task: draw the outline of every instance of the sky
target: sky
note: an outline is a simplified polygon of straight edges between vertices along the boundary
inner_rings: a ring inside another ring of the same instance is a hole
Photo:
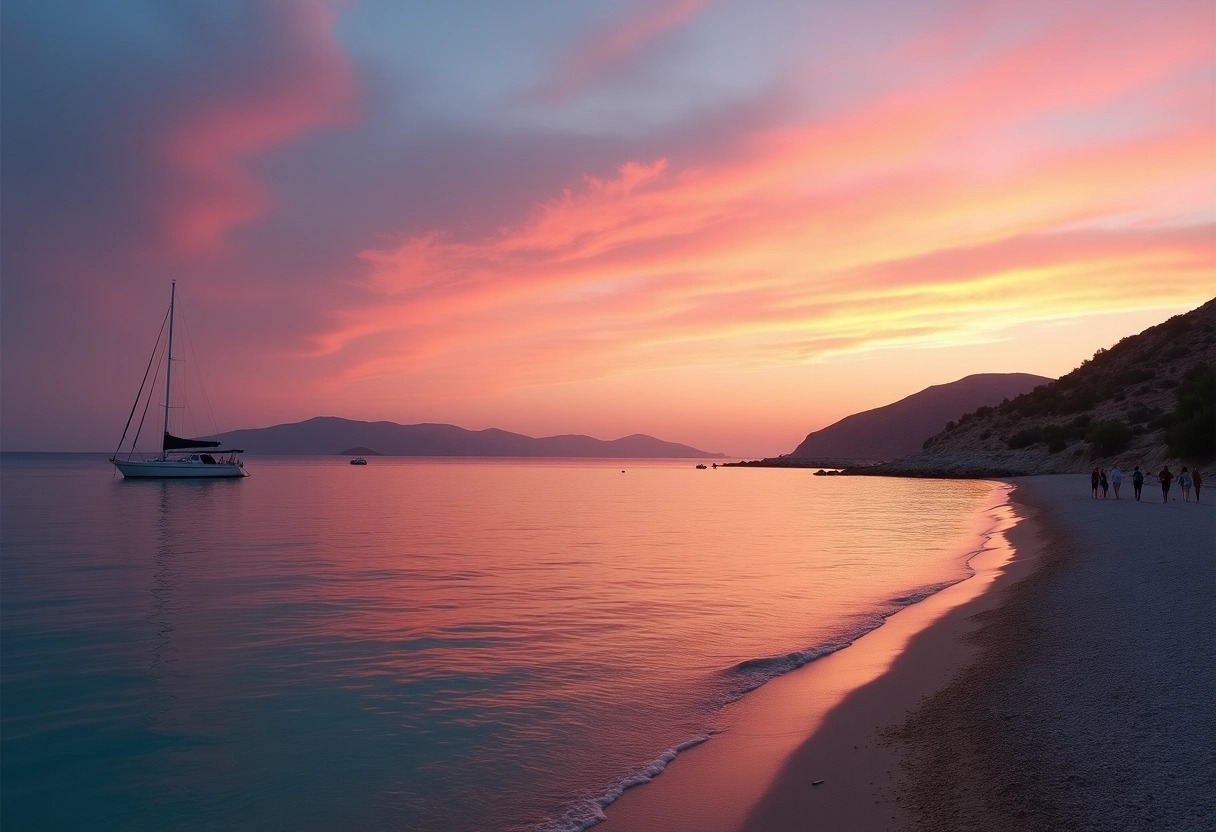
[[[116,448],[175,281],[217,431],[262,427],[322,416],[614,438],[639,433],[740,457],[778,456],[838,419],[977,372],[1024,372],[1057,377],[1122,338],[1216,297],[1216,3],[1211,0],[922,0],[588,0],[584,2],[363,0],[122,0],[6,0],[0,8],[0,450],[109,452]]]

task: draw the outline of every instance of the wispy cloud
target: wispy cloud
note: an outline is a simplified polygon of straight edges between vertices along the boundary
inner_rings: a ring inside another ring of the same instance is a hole
[[[569,50],[555,73],[554,82],[536,91],[533,96],[535,100],[549,104],[559,104],[567,101],[589,85],[610,75],[624,66],[642,50],[651,45],[658,39],[688,22],[711,0],[659,0],[658,2],[638,4],[634,13],[605,30],[592,33],[589,37]]]
[[[371,268],[369,287],[383,298],[319,339],[324,352],[350,352],[349,379],[408,372],[420,354],[446,372],[473,361],[500,385],[544,383],[658,367],[759,366],[772,361],[805,361],[846,351],[965,342],[980,330],[1068,314],[1135,309],[1143,305],[1146,280],[1154,280],[1154,303],[1183,305],[1203,294],[1202,277],[1214,267],[1210,225],[1194,226],[1216,186],[1210,151],[1216,131],[1210,115],[1180,120],[1166,107],[1126,129],[1077,138],[1051,122],[1061,114],[1089,113],[1101,119],[1112,105],[1142,97],[1168,79],[1186,78],[1212,58],[1209,39],[1193,32],[1198,21],[1184,16],[1166,23],[1144,44],[1122,31],[1117,54],[1102,56],[1083,43],[1101,19],[1075,20],[1004,43],[982,68],[965,67],[928,88],[894,89],[823,120],[761,130],[732,155],[706,167],[680,169],[668,159],[627,161],[612,179],[590,176],[539,207],[530,218],[487,239],[462,240],[444,232],[409,237],[396,246],[362,253]],[[376,356],[357,348],[375,333]]]

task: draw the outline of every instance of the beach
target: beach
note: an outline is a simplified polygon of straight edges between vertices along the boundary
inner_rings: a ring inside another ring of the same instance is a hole
[[[1062,476],[1022,480],[1017,493],[1036,512],[1042,564],[1030,580],[1013,587],[998,609],[982,618],[982,658],[929,700],[896,734],[906,753],[907,778],[900,790],[922,829],[995,828],[996,824],[1027,830],[1199,830],[1216,828],[1216,695],[1216,506],[1184,503],[1176,484],[1166,505],[1155,482],[1146,483],[1142,500],[1091,500],[1084,478]]]
[[[628,793],[609,810],[605,830],[684,830],[760,832],[791,830],[962,829],[1193,830],[1216,828],[1216,640],[1212,625],[1216,600],[1216,506],[1185,503],[1176,485],[1167,505],[1151,480],[1138,503],[1127,488],[1121,499],[1092,500],[1084,474],[1016,478],[1006,518],[972,562],[976,575],[898,613],[848,648],[768,684],[738,704],[713,740],[687,752],[654,783]]]

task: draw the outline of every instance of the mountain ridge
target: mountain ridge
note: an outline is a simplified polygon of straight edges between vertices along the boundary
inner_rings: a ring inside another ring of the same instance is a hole
[[[969,375],[955,381],[931,386],[890,404],[853,414],[808,435],[788,457],[798,459],[846,458],[885,461],[899,459],[921,450],[924,439],[941,428],[946,422],[980,406],[991,405],[1029,391],[1042,384],[1052,382],[1051,378],[1025,373],[984,373]]]
[[[571,434],[535,438],[495,428],[473,431],[449,424],[431,423],[404,425],[387,421],[365,422],[330,416],[319,416],[299,422],[225,432],[218,436],[226,446],[243,448],[247,453],[277,455],[314,455],[347,454],[345,449],[362,448],[367,453],[389,456],[522,457],[555,458],[591,457],[606,458],[725,458],[726,454],[703,451],[684,444],[669,442],[643,434],[636,434],[612,440],[602,440],[583,435]]]

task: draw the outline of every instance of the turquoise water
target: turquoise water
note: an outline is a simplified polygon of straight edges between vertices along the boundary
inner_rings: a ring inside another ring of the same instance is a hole
[[[982,545],[988,510],[1005,499],[993,483],[826,477],[776,469],[695,469],[689,461],[371,459],[366,467],[349,466],[345,458],[248,458],[249,479],[218,482],[123,481],[100,456],[7,455],[0,462],[0,819],[5,829],[577,830],[594,823],[618,793],[659,773],[680,748],[711,738],[722,709],[767,679],[847,644],[900,607],[967,575],[966,558]]]

